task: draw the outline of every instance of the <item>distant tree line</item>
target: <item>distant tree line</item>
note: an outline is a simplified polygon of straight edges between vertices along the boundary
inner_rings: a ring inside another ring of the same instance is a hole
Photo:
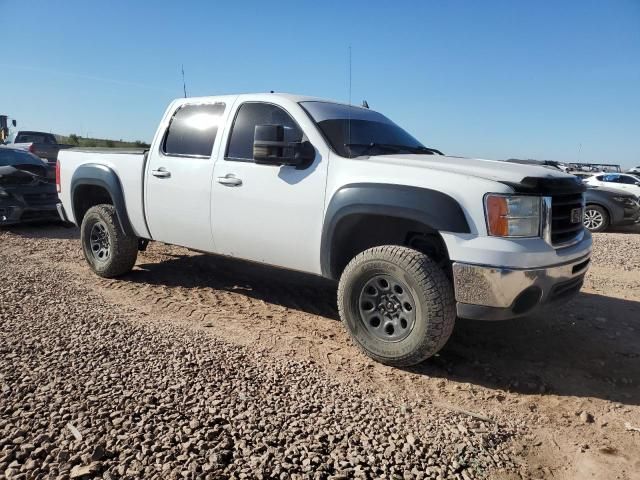
[[[109,139],[85,138],[72,132],[69,136],[56,135],[57,141],[62,144],[72,145],[82,147],[120,148],[149,148],[150,144],[139,140],[133,141],[113,140]]]

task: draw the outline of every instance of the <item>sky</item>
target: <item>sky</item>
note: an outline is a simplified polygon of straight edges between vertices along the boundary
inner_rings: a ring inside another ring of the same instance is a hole
[[[0,60],[0,112],[16,119],[21,128],[104,138],[150,141],[160,118],[170,100],[183,95],[180,65],[184,66],[188,96],[270,91],[297,93],[349,101],[349,47],[351,51],[352,102],[359,104],[363,99],[428,145],[449,154],[494,159],[529,158],[640,165],[640,0],[484,1],[347,1],[259,1],[71,0],[0,0],[0,32],[3,44]]]

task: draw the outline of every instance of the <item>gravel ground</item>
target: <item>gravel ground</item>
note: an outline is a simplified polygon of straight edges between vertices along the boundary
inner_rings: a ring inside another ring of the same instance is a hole
[[[563,306],[510,322],[457,322],[452,338],[437,357],[406,371],[377,364],[356,350],[338,319],[335,285],[284,272],[155,243],[139,256],[135,271],[117,280],[104,280],[91,273],[82,257],[77,230],[42,225],[0,230],[0,477],[31,478],[141,478],[301,478],[328,477],[494,479],[590,479],[640,480],[640,416],[639,361],[640,357],[640,236],[630,230],[594,235],[594,256],[582,293]]]
[[[509,449],[509,440],[516,432],[518,422],[495,422],[437,407],[428,400],[406,400],[392,393],[374,393],[356,379],[332,376],[314,362],[271,355],[264,349],[246,347],[220,340],[210,333],[177,322],[159,321],[130,307],[114,304],[91,288],[84,279],[50,259],[72,254],[73,249],[61,250],[61,240],[52,240],[50,255],[42,252],[43,242],[0,233],[3,248],[0,252],[0,478],[352,478],[480,478],[517,471]],[[25,259],[15,254],[24,251]]]

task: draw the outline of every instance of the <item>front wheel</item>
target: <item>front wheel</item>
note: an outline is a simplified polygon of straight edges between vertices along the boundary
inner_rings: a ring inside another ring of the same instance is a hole
[[[421,362],[437,353],[445,344],[452,333],[456,317],[453,287],[442,269],[425,254],[409,248],[397,246],[381,246],[364,251],[355,257],[346,267],[341,277],[338,290],[338,304],[341,317],[355,343],[368,355],[377,361],[394,366],[410,366]]]
[[[587,229],[592,232],[600,232],[605,230],[609,225],[609,215],[605,209],[597,205],[587,205],[585,209],[584,218],[584,224]]]
[[[126,235],[120,227],[115,209],[112,205],[104,204],[92,207],[86,212],[81,225],[81,241],[85,258],[95,273],[102,277],[111,278],[130,272],[136,261],[138,249],[138,241],[136,237]]]

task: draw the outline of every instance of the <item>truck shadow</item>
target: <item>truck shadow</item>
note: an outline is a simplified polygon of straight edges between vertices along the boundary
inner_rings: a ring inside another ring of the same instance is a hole
[[[595,397],[630,404],[640,404],[638,365],[640,361],[640,302],[587,293],[581,293],[566,305],[533,316],[505,322],[485,322],[458,320],[454,333],[447,345],[438,355],[420,365],[407,369],[411,373],[480,385],[498,391],[513,391],[526,394],[551,393],[564,396]],[[136,283],[193,289],[208,288],[239,293],[251,298],[318,316],[318,320],[339,321],[336,303],[336,284],[320,278],[241,261],[205,255],[178,255],[164,261],[143,264],[124,279]]]
[[[536,315],[503,322],[482,322],[459,319],[450,341],[437,357],[408,370],[424,375],[480,385],[497,390],[510,391],[527,394],[541,394],[550,393],[564,396],[595,397],[627,404],[640,405],[639,369],[640,357],[640,302],[589,293],[581,293],[561,308],[551,308]]]

